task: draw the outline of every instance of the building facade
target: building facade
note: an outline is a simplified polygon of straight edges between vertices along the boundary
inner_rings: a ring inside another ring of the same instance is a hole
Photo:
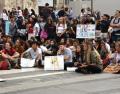
[[[80,13],[80,9],[83,8],[85,8],[90,7],[91,9],[91,1],[93,1],[93,10],[96,11],[96,10],[101,12],[101,14],[105,14],[106,13],[110,15],[114,15],[114,14],[116,10],[120,10],[120,6],[119,3],[120,5],[120,0],[74,0],[70,2],[69,1],[69,6],[72,7],[75,12],[76,16],[77,15]]]

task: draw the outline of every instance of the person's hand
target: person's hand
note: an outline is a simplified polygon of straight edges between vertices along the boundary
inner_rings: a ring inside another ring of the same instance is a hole
[[[14,60],[16,59],[13,57],[11,55],[9,59],[13,61]]]
[[[75,61],[74,66],[77,67],[81,66],[81,63],[77,62],[76,63]]]
[[[87,67],[89,65],[85,64],[82,64],[81,67]]]

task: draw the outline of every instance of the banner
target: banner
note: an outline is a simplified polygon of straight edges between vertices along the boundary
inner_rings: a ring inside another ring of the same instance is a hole
[[[86,25],[77,25],[77,27],[76,38],[95,38],[95,27],[97,26],[90,24]]]
[[[44,70],[64,70],[64,56],[47,56],[45,57],[44,66]]]

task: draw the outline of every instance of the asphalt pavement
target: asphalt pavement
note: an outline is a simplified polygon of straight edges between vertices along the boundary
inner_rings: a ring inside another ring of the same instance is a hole
[[[106,73],[98,74],[93,74],[87,75],[79,74],[74,72],[62,71],[45,71],[42,69],[37,69],[32,68],[28,69],[16,70],[0,71],[0,77],[2,82],[0,82],[0,94],[57,94],[55,93],[60,94],[120,94],[120,75],[118,74],[110,74]],[[5,81],[2,81],[3,80]]]

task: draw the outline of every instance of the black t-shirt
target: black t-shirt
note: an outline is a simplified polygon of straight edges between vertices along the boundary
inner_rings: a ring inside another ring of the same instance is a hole
[[[103,20],[102,22],[101,20],[100,28],[102,33],[107,33],[108,32],[109,24],[110,26],[110,21],[108,20]]]

